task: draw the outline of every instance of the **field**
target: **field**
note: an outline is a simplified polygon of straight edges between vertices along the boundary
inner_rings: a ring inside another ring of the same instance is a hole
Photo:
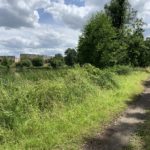
[[[54,70],[48,70],[30,69],[19,71],[14,71],[1,69],[0,74],[0,145],[1,143],[0,149],[14,150],[19,149],[23,150],[27,149],[46,150],[59,150],[63,149],[68,150],[78,150],[84,142],[84,139],[98,130],[103,130],[105,126],[109,124],[116,116],[126,108],[129,101],[131,101],[134,96],[142,92],[143,88],[141,81],[147,79],[149,75],[147,69],[132,68],[124,66],[119,66],[102,70],[96,68],[90,65],[86,65],[82,67],[77,66],[73,68],[69,68]]]

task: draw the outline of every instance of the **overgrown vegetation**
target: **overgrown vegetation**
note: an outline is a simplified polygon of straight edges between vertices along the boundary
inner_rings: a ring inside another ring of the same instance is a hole
[[[12,60],[7,58],[8,57],[4,57],[2,61],[1,60],[1,65],[7,67],[8,68],[13,64]]]
[[[59,68],[63,68],[63,67],[65,64],[64,58],[61,54],[57,54],[52,58],[50,59],[49,64],[52,68],[56,69]]]
[[[19,72],[8,72],[8,70],[1,69],[0,78],[0,139],[1,149],[23,149],[36,149],[40,150],[45,149],[79,149],[80,142],[83,141],[83,137],[88,135],[94,129],[99,126],[102,128],[104,124],[108,123],[112,118],[126,107],[125,103],[132,95],[141,92],[142,88],[140,85],[141,80],[145,79],[149,75],[143,70],[124,67],[108,68],[110,69],[100,70],[90,65],[85,65],[82,69],[78,65],[73,69],[45,70],[32,70],[30,69]]]
[[[150,65],[150,39],[144,40],[143,31],[143,24],[142,20],[136,17],[136,12],[132,9],[127,0],[113,0],[105,6],[105,11],[95,14],[84,27],[83,32],[79,40],[77,51],[74,49],[67,49],[65,53],[65,57],[60,54],[56,54],[53,58],[46,60],[49,69],[42,69],[44,62],[43,58],[38,57],[30,60],[23,60],[15,66],[23,68],[20,71],[12,70],[8,61],[6,60],[1,64],[7,68],[2,67],[0,71],[0,142],[2,150],[14,150],[19,149],[24,150],[28,149],[45,150],[57,150],[61,149],[70,150],[78,150],[81,143],[85,137],[92,133],[96,132],[98,127],[102,130],[104,126],[111,122],[115,116],[119,114],[127,106],[126,102],[131,100],[133,95],[138,94],[142,91],[141,81],[146,79],[149,76],[145,69],[133,68],[131,67],[144,67]],[[80,63],[82,67],[74,64]],[[66,65],[75,67],[66,67]],[[38,70],[36,67],[42,67]]]
[[[19,61],[21,62],[16,63],[16,67],[31,67],[32,65],[32,64],[31,60],[27,59],[23,60]]]
[[[44,65],[44,61],[43,58],[39,57],[35,57],[37,58],[33,58],[32,61],[33,66],[38,67],[40,67]]]

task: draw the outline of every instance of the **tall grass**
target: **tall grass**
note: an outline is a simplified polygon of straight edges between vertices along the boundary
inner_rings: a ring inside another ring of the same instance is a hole
[[[0,145],[1,143],[0,149],[14,150],[19,149],[23,150],[28,149],[47,150],[52,149],[79,149],[84,138],[90,134],[95,132],[97,128],[103,129],[104,125],[108,124],[113,118],[127,106],[126,102],[130,100],[133,95],[141,92],[142,90],[141,81],[146,79],[148,77],[148,73],[143,70],[126,67],[110,68],[103,70],[98,69],[90,65],[86,65],[82,67],[77,66],[71,69],[47,70],[23,70],[19,72],[14,71],[12,72],[1,70],[0,75]]]

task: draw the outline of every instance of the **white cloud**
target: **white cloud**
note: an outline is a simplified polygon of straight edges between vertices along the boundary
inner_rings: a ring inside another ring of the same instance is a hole
[[[65,27],[61,27],[55,28],[53,26],[47,25],[49,26],[43,25],[43,26],[39,26],[31,30],[30,28],[21,28],[20,30],[16,29],[6,30],[8,29],[2,28],[1,29],[0,39],[1,49],[6,49],[11,51],[14,50],[16,54],[17,53],[22,52],[20,53],[33,52],[37,53],[35,52],[43,53],[47,50],[51,51],[56,50],[63,51],[69,47],[74,47],[78,40],[78,36],[80,32],[78,30],[74,31],[73,29],[69,29]]]
[[[47,0],[28,0],[0,0],[0,26],[2,26],[7,28],[11,28],[28,27],[33,27],[37,25],[38,25],[38,23],[39,17],[37,12],[36,9],[43,7],[45,7],[49,4]]]
[[[111,0],[85,0],[85,5],[94,7],[98,7],[98,9],[103,9],[103,7],[106,3],[110,1]]]
[[[47,12],[53,15],[54,19],[58,21],[58,20],[62,22],[66,25],[72,28],[77,29],[81,29],[81,28],[86,21],[89,17],[89,15],[93,12],[93,8],[89,6],[85,6],[79,7],[75,5],[67,5],[61,0],[60,4],[59,2],[51,2],[51,3],[46,10],[46,12]]]
[[[143,1],[139,0],[133,0],[135,1],[131,0],[130,1],[130,2],[134,9],[138,11],[138,16],[139,18],[143,18],[143,20],[147,25],[144,26],[145,30],[145,34],[146,36],[150,36],[149,32],[150,33],[149,29],[150,31],[150,0],[141,0]]]
[[[77,46],[78,38],[80,34],[81,29],[91,15],[93,13],[99,10],[102,10],[105,4],[111,0],[85,0],[85,6],[70,5],[66,5],[63,0],[0,0],[0,55],[7,54],[14,54],[16,55],[20,53],[36,53],[49,54],[53,54],[57,52],[61,52],[62,53],[65,49],[69,47],[73,47]],[[144,21],[149,25],[146,27],[147,35],[150,33],[150,16],[150,0],[130,0],[133,7],[139,11],[138,15],[144,18]],[[40,16],[37,10],[42,8],[46,12],[52,15],[53,20],[54,24],[50,21],[47,25],[39,22]]]

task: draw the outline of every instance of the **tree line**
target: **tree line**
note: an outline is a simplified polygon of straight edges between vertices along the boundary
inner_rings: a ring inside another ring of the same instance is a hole
[[[15,67],[19,68],[28,67],[28,68],[31,67],[45,67],[57,69],[58,68],[62,68],[66,66],[74,66],[77,62],[78,64],[77,55],[77,51],[74,49],[68,48],[65,52],[65,56],[62,56],[64,55],[57,53],[59,54],[54,54],[56,55],[50,58],[46,59],[45,59],[41,56],[40,55],[32,58],[25,57],[27,58],[21,58],[19,62],[16,63],[15,64],[13,60],[8,58],[9,57],[4,57],[0,62],[0,66],[3,66],[8,68]]]
[[[67,65],[72,66],[76,63],[78,63],[81,65],[89,63],[97,67],[102,68],[108,67],[116,65],[128,65],[136,67],[145,67],[150,65],[150,38],[144,38],[144,25],[147,25],[143,21],[143,19],[137,17],[137,11],[133,9],[128,0],[112,0],[107,4],[106,4],[103,11],[98,12],[92,16],[82,30],[82,34],[79,38],[77,49],[68,49],[65,53],[65,61]]]
[[[145,24],[142,19],[137,17],[137,11],[133,9],[128,0],[112,0],[107,4],[106,4],[103,11],[98,12],[92,16],[82,30],[82,34],[79,38],[77,49],[69,48],[65,51],[65,56],[61,55],[62,54],[57,54],[53,57],[45,61],[41,58],[35,58],[32,60],[23,60],[15,65],[21,67],[25,66],[28,67],[33,66],[40,67],[44,65],[45,63],[49,66],[53,68],[60,68],[64,66],[64,65],[73,66],[77,63],[81,65],[88,63],[100,68],[108,67],[116,65],[129,65],[137,67],[144,67],[150,65],[150,38],[144,38],[144,29],[143,27]],[[5,65],[9,65],[8,60],[5,60],[0,64]]]

